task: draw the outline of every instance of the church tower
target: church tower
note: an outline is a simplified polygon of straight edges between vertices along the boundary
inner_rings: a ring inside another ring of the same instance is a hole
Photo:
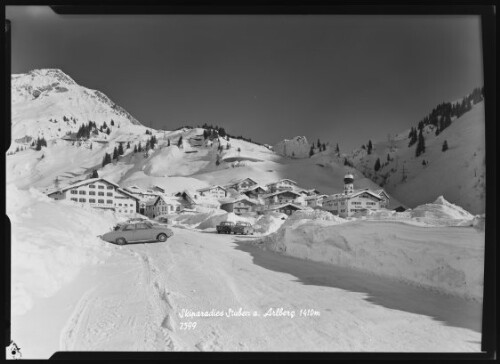
[[[349,173],[344,176],[344,194],[349,194],[353,193],[354,189],[353,187],[354,177],[353,175]]]

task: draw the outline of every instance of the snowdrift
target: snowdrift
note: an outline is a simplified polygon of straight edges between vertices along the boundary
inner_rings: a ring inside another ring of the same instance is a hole
[[[397,221],[371,220],[345,220],[321,211],[294,213],[276,232],[262,239],[258,244],[265,249],[296,257],[360,270],[370,273],[392,278],[445,293],[481,301],[483,288],[484,234],[480,229],[466,227],[438,226],[419,226]]]
[[[103,262],[109,255],[112,249],[110,245],[96,237],[109,230],[118,220],[114,213],[76,206],[69,202],[52,200],[33,188],[23,192],[10,184],[7,188],[7,213],[11,221],[12,257],[12,314],[21,315],[30,310],[37,298],[51,296],[76,276],[82,267]]]
[[[253,226],[256,234],[265,235],[272,233],[278,230],[288,217],[286,214],[275,212],[273,212],[268,214],[262,215],[258,218]]]

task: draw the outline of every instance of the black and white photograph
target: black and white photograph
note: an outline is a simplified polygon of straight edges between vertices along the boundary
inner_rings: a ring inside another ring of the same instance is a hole
[[[10,40],[10,144],[5,152],[6,214],[10,223],[10,337],[6,352],[7,359],[48,359],[57,352],[187,352],[418,353],[482,353],[486,231],[486,104],[495,100],[485,90],[482,18],[476,14],[98,14],[58,11],[57,7],[8,5],[5,10]]]

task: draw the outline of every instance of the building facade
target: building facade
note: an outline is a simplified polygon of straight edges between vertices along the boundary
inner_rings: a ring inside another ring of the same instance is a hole
[[[222,199],[226,197],[227,193],[226,189],[218,185],[214,186],[212,186],[205,188],[197,190],[200,196],[211,197],[215,199]]]
[[[88,205],[94,208],[109,209],[124,214],[135,214],[138,209],[138,203],[139,199],[126,191],[119,188],[119,186],[102,178],[92,178],[65,187],[51,193],[48,196],[56,200],[68,200],[79,203]]]
[[[344,177],[344,192],[342,193],[330,195],[323,199],[322,208],[336,215],[343,217],[348,217],[353,215],[354,213],[365,210],[376,210],[382,208],[381,203],[384,199],[379,195],[381,194],[380,190],[376,191],[372,191],[368,189],[362,190],[354,190],[354,178],[352,174],[349,174]]]

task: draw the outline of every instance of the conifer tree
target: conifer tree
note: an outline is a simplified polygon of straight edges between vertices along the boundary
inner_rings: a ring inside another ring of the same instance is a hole
[[[99,178],[99,176],[97,170],[94,169],[92,173],[91,178]]]
[[[422,129],[420,129],[420,131],[418,135],[418,138],[416,150],[416,157],[420,156],[421,154],[425,152],[425,140],[423,136]]]
[[[115,125],[115,124],[113,119],[112,118],[110,123],[112,127],[113,126]]]
[[[111,130],[108,128],[106,132],[107,135],[110,135]]]
[[[112,158],[113,160],[117,160],[118,158],[118,151],[116,147],[115,147],[113,152],[113,156]]]
[[[133,152],[134,154],[137,153],[137,145],[134,145],[134,149]]]
[[[123,155],[124,153],[123,147],[122,143],[119,143],[119,146],[117,151],[118,155]]]
[[[182,142],[183,140],[182,136],[180,136],[178,141],[177,146],[180,147],[182,146]]]
[[[381,166],[380,160],[378,157],[377,159],[374,166],[374,170],[377,171],[379,170]]]
[[[314,155],[314,147],[312,144],[311,147],[309,154],[310,157]]]
[[[443,142],[442,149],[443,153],[444,151],[448,150],[448,144],[446,140]]]
[[[370,141],[369,139],[367,150],[367,154],[371,154],[373,146],[372,145],[371,139]]]

